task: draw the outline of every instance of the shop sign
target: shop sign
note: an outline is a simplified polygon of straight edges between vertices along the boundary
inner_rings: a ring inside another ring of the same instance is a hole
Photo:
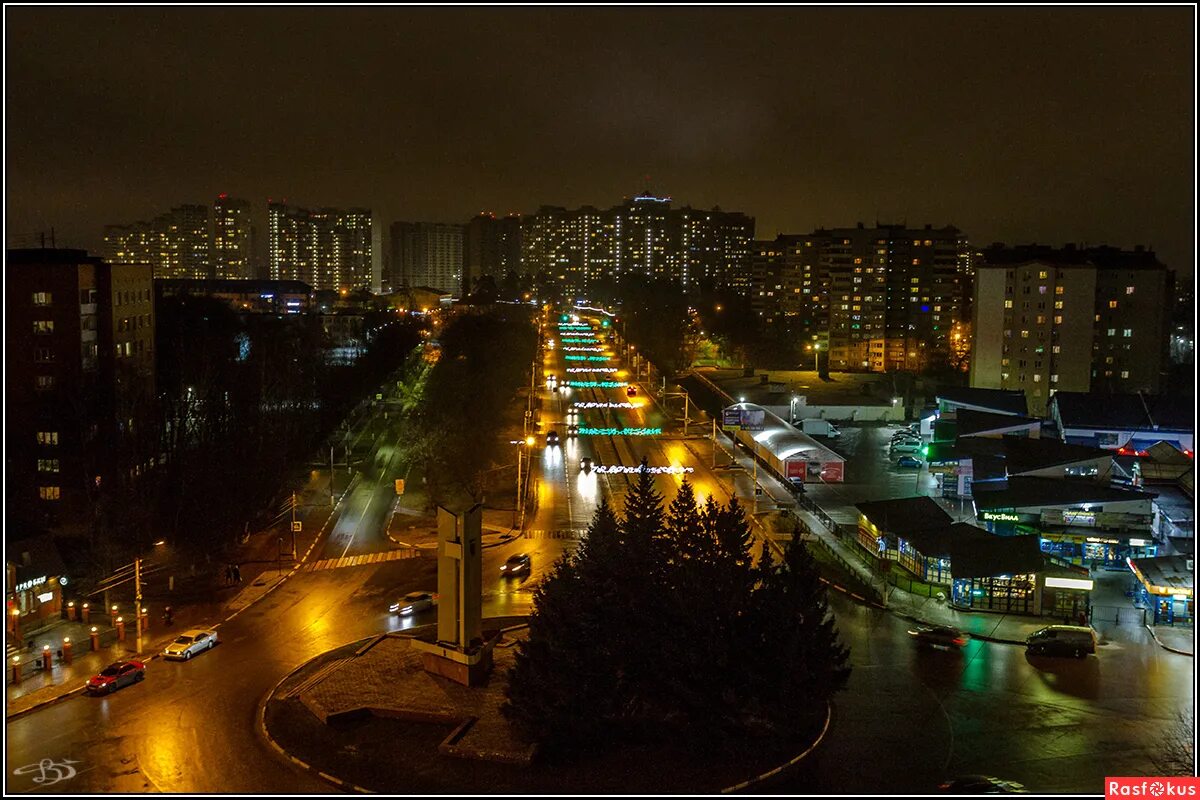
[[[1133,539],[1131,538],[1128,542],[1130,546],[1135,547],[1140,547],[1149,546],[1149,541],[1142,539]]]
[[[1090,511],[1068,510],[1062,510],[1062,517],[1063,524],[1067,525],[1096,526],[1096,514]]]
[[[1016,522],[1020,521],[1020,514],[1004,512],[994,512],[984,511],[980,513],[981,519],[989,521]]]
[[[17,592],[28,590],[47,582],[47,576],[42,576],[37,578],[28,580],[17,584],[15,588]]]
[[[1077,590],[1092,591],[1094,583],[1091,579],[1081,579],[1050,577],[1045,578],[1045,588],[1052,588],[1075,589]]]
[[[54,597],[54,592],[47,592],[38,595],[37,597],[40,602],[44,603],[52,601]]]
[[[1086,543],[1103,544],[1111,544],[1115,545],[1120,543],[1119,539],[1095,537],[1086,537]]]

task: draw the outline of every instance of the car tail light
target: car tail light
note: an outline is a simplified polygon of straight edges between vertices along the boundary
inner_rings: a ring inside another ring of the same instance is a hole
[[[954,644],[960,647],[966,645],[966,639],[962,637],[957,637],[959,638],[954,639]]]

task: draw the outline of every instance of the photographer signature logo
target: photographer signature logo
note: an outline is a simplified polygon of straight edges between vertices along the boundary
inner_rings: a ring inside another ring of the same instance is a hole
[[[34,774],[33,783],[46,786],[50,786],[62,781],[69,780],[76,776],[76,771],[73,765],[81,762],[65,759],[58,762],[49,759],[43,759],[39,762],[23,766],[13,770],[14,775],[27,775]]]

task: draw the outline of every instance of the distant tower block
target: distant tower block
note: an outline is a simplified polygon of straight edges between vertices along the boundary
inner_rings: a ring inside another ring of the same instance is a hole
[[[438,578],[439,600],[436,640],[431,634],[412,639],[412,646],[422,652],[422,663],[425,670],[467,686],[479,685],[485,681],[492,667],[492,650],[499,637],[500,631],[483,632],[482,624],[482,506],[477,504],[460,517],[442,507],[438,507]]]

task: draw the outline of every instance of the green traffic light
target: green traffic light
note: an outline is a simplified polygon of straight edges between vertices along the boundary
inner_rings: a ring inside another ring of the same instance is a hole
[[[609,327],[609,323],[608,320],[603,320],[602,323],[602,327],[606,327],[605,328]]]
[[[923,446],[921,450],[921,455],[927,457],[929,452],[929,447],[927,446]]]

